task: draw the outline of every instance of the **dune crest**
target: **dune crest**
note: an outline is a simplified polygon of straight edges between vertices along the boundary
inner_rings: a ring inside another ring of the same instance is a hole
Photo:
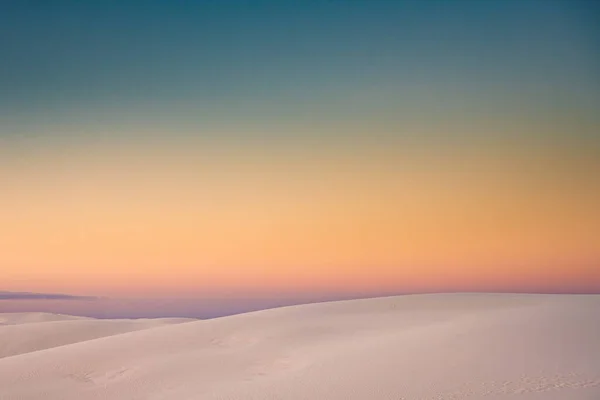
[[[30,312],[32,313],[0,313],[0,326],[7,325],[19,325],[31,323],[36,323],[58,321],[83,320],[87,320],[91,318],[59,314],[47,313],[40,312],[38,313]]]
[[[0,321],[8,321],[0,327],[0,359],[7,357],[90,340],[113,335],[179,323],[194,321],[193,319],[177,318],[146,319],[132,320],[100,320],[89,318],[52,314],[31,313],[22,313],[18,314],[0,314]]]

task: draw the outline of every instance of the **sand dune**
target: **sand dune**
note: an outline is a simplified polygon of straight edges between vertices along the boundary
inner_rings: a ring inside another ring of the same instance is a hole
[[[86,320],[90,318],[66,315],[46,313],[39,313],[0,313],[0,326],[7,325],[18,325],[30,323],[34,323],[58,321],[81,320]]]
[[[275,309],[210,320],[155,327],[97,338],[85,337],[84,333],[70,334],[83,339],[76,343],[0,358],[0,399],[166,399],[249,400],[300,399],[354,400],[451,399],[600,400],[600,296],[540,295],[441,294],[406,296],[316,304]],[[41,323],[46,329],[66,329],[70,323],[83,333],[106,328],[117,321],[60,321],[61,328],[47,328],[55,323]],[[38,340],[44,341],[44,330],[39,330]],[[28,344],[37,337],[32,331]],[[90,328],[81,328],[83,322]]]
[[[88,318],[84,318],[50,314],[33,314],[30,318],[24,314],[0,314],[0,320],[11,321],[13,322],[0,327],[0,358],[36,351],[118,334],[172,324],[193,321],[189,319],[178,319],[174,318],[129,320],[96,320]]]

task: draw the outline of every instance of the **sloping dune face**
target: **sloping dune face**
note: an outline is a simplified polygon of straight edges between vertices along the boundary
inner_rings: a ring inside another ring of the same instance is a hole
[[[0,359],[0,399],[190,399],[224,400],[241,399],[418,400],[461,399],[600,400],[600,296],[576,296],[453,294],[449,295],[418,295],[306,305],[269,310],[217,319],[150,328],[12,356]]]
[[[11,324],[0,325],[0,358],[27,353],[113,335],[177,323],[193,321],[189,319],[177,319],[101,320],[50,314],[33,314],[29,316],[22,314],[0,314],[0,320],[12,321]]]

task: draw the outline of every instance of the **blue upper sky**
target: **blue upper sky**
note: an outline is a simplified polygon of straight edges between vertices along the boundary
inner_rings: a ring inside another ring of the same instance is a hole
[[[371,0],[271,1],[253,0],[143,1],[7,0],[0,3],[0,134],[6,138],[72,129],[98,131],[90,127],[109,126],[117,130],[161,122],[176,132],[236,123],[260,127],[270,123],[300,124],[309,119],[324,122],[379,121],[390,127],[398,120],[433,115],[471,118],[491,114],[538,113],[551,115],[558,110],[575,113],[582,119],[592,119],[600,101],[598,71],[599,30],[596,24],[600,7],[594,0]]]

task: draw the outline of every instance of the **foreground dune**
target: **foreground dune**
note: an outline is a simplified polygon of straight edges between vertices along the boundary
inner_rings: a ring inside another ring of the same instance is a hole
[[[444,400],[457,399],[600,400],[600,296],[472,294],[403,296],[316,304],[281,308],[209,320],[158,326],[96,338],[70,334],[83,339],[73,343],[0,358],[0,399],[123,399],[300,400],[399,400],[403,399]],[[40,325],[61,323],[60,335],[69,336],[67,326],[87,332],[80,324],[91,324],[90,330],[105,331],[116,321],[79,320],[69,321],[40,323]],[[46,325],[38,333],[37,340],[43,342],[48,331],[58,332]],[[30,349],[36,332],[29,332],[25,347]]]

